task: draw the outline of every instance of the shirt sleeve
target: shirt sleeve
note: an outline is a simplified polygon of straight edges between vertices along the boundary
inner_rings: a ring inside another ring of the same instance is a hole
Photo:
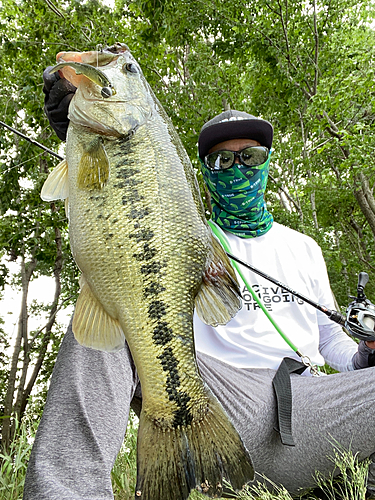
[[[322,311],[317,311],[317,315],[319,330],[319,351],[328,365],[339,372],[354,371],[353,357],[357,352],[358,348],[358,344],[350,337],[345,333],[341,326],[331,320]],[[332,310],[336,309],[325,262],[320,248],[317,244],[316,252],[314,256],[316,267],[316,277],[319,303]]]
[[[340,326],[332,322],[329,324],[319,325],[320,340],[319,343],[319,350],[328,365],[339,372],[350,371],[354,371],[353,360],[353,356],[357,353],[358,347],[357,343],[346,334]]]

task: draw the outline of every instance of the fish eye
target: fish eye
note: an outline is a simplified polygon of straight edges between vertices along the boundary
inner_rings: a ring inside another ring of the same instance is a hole
[[[123,71],[124,71],[132,73],[138,73],[138,70],[135,64],[131,63],[125,63],[123,66]]]

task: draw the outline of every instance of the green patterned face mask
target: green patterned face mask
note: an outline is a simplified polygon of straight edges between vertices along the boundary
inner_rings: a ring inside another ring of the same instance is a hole
[[[271,153],[264,164],[254,167],[248,167],[238,164],[226,170],[220,171],[212,171],[201,161],[203,177],[211,194],[211,202],[213,210],[212,219],[222,228],[243,238],[249,238],[263,235],[272,227],[273,219],[272,215],[267,209],[264,199],[264,195],[267,183],[270,159]]]

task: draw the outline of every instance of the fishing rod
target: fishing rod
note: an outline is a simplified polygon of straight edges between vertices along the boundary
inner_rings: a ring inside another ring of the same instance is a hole
[[[229,258],[278,286],[289,292],[296,297],[301,299],[323,313],[331,320],[346,328],[350,335],[361,340],[370,341],[375,341],[375,305],[365,296],[364,289],[369,280],[369,275],[365,272],[360,272],[358,278],[357,293],[357,297],[350,296],[353,300],[348,306],[344,315],[337,311],[328,309],[328,308],[314,301],[256,268],[248,263],[243,261],[230,253],[226,252]]]
[[[357,293],[357,297],[350,296],[353,300],[346,310],[346,316],[335,310],[331,310],[307,297],[275,279],[246,262],[233,255],[227,251],[229,258],[238,263],[271,282],[284,289],[325,314],[331,320],[346,328],[350,335],[361,340],[375,341],[375,305],[365,296],[364,289],[369,280],[368,274],[364,272],[360,272],[358,278]],[[48,153],[61,161],[63,157],[36,141],[30,138],[19,131],[1,121],[0,124],[14,133]]]
[[[12,127],[1,121],[0,120],[0,125],[8,129],[34,145],[35,145],[51,155],[62,161],[64,158],[59,155],[50,149],[20,132]]]

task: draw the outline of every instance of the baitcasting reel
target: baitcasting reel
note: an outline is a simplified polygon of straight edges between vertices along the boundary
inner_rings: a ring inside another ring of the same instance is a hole
[[[361,340],[368,341],[375,341],[375,305],[368,300],[364,292],[364,288],[369,280],[368,274],[365,272],[360,272],[358,278],[357,297],[350,297],[354,299],[354,301],[350,303],[346,311],[345,327],[351,335]]]

